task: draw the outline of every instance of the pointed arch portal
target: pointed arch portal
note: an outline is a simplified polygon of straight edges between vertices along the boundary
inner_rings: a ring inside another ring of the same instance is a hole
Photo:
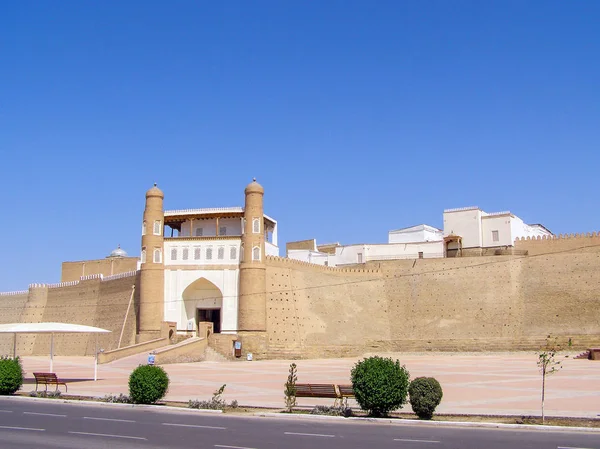
[[[221,328],[223,295],[220,289],[216,285],[204,278],[200,278],[195,281],[186,288],[182,294],[182,298],[184,302],[186,315],[188,321],[193,319],[198,331],[200,322],[213,322],[214,333],[220,333]]]

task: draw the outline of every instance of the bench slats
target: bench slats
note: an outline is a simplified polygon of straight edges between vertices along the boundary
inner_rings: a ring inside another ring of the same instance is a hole
[[[58,390],[59,385],[65,386],[65,391],[69,391],[66,383],[58,378],[55,373],[44,373],[34,372],[33,374],[36,381],[36,392],[38,389],[38,384],[46,385],[46,392],[49,385],[56,385],[56,390]]]
[[[354,397],[352,385],[319,384],[318,384],[295,384],[296,392],[295,397],[335,398],[334,399],[350,398]]]

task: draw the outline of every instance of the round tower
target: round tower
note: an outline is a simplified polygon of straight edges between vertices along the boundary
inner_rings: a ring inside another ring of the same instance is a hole
[[[139,318],[138,341],[141,342],[160,337],[161,325],[163,320],[164,302],[164,245],[163,228],[164,222],[163,203],[164,193],[155,185],[146,192],[146,202],[143,216],[142,233],[141,269],[139,291]]]
[[[242,237],[242,260],[240,264],[240,274],[238,316],[238,331],[243,332],[266,332],[266,277],[265,254],[265,237],[263,204],[264,188],[254,180],[245,189],[244,227]]]

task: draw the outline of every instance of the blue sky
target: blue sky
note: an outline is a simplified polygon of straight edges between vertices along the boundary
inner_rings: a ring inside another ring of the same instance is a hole
[[[600,228],[596,178],[600,161],[600,57],[599,2],[529,1],[243,1],[220,2],[180,1],[35,1],[3,2],[0,6],[0,193],[4,256],[0,262],[0,292],[26,288],[30,282],[59,282],[61,261],[104,258],[118,243],[132,255],[138,255],[145,190],[155,182],[165,191],[165,209],[243,205],[243,188],[255,176],[265,188],[265,211],[279,221],[282,252],[286,241],[315,237],[318,242],[365,243],[385,242],[388,230],[421,223],[442,227],[442,209],[476,205],[487,211],[510,210],[528,222],[542,223],[556,233],[591,232]]]

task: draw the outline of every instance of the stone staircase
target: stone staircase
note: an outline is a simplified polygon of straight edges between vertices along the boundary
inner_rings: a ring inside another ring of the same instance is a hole
[[[584,359],[589,360],[591,355],[591,351],[587,350],[574,357],[574,359]]]
[[[211,362],[223,362],[231,360],[227,358],[226,357],[209,346],[206,349],[205,353],[205,357],[204,361]]]

